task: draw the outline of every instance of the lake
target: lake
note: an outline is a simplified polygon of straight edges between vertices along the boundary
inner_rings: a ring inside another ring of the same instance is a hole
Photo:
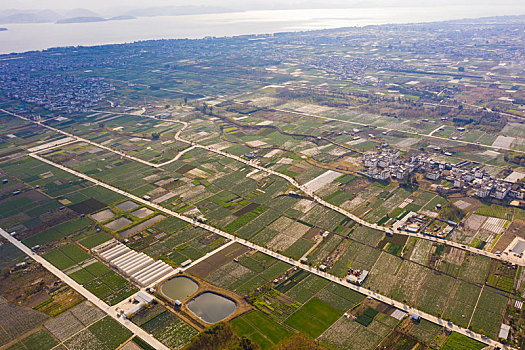
[[[229,13],[160,17],[148,17],[129,20],[85,23],[57,24],[48,23],[38,24],[17,24],[1,25],[9,30],[0,33],[0,53],[22,52],[62,46],[93,45],[130,42],[154,39],[199,38],[209,36],[228,36],[322,29],[392,23],[402,23],[438,21],[465,18],[473,18],[485,16],[510,15],[525,13],[525,2],[523,5],[507,6],[490,5],[468,6],[368,8],[338,9],[278,10],[270,11],[252,11]]]

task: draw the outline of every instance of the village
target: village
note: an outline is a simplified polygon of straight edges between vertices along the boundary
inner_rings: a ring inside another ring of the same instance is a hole
[[[400,158],[400,151],[386,148],[375,152],[368,152],[363,154],[362,161],[366,170],[362,173],[372,179],[383,181],[393,179],[404,181],[415,172],[424,174],[425,179],[440,183],[437,187],[438,192],[445,194],[463,192],[472,196],[503,201],[509,201],[512,206],[522,206],[525,195],[525,190],[519,181],[522,177],[519,173],[514,173],[503,179],[492,176],[472,162],[464,161],[454,164],[435,160],[426,155],[411,156],[407,159]],[[441,180],[445,180],[447,184],[441,184]]]

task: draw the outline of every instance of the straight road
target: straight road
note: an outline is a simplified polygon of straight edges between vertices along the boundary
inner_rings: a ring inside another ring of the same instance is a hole
[[[183,139],[180,135],[188,124],[183,121],[171,121],[179,123],[185,126],[178,132],[174,135],[177,141],[190,144],[194,147],[199,148],[230,158],[264,172],[283,178],[298,189],[318,203],[347,217],[361,225],[390,234],[399,234],[429,240],[438,243],[454,247],[462,250],[466,250],[474,254],[483,255],[493,259],[505,261],[525,267],[525,258],[521,258],[511,255],[499,255],[463,244],[439,238],[429,236],[418,233],[412,233],[399,229],[392,229],[368,222],[340,207],[326,201],[305,186],[299,184],[296,180],[291,177],[276,171],[269,169],[258,164],[252,160],[247,160],[241,157],[215,149],[209,146],[202,145]]]
[[[0,111],[23,120],[34,124],[47,129],[74,139],[78,142],[83,142],[101,149],[107,150],[120,156],[143,164],[152,167],[156,168],[160,168],[177,160],[185,153],[189,151],[189,149],[186,149],[180,152],[172,159],[166,162],[157,164],[149,162],[134,156],[129,155],[124,152],[114,149],[67,132],[47,125],[42,122],[38,121],[34,121],[20,115],[11,112],[4,109],[0,109]],[[64,146],[65,144],[59,145]]]
[[[433,130],[430,134],[419,133],[411,131],[395,129],[391,128],[387,128],[379,126],[373,126],[375,128],[389,132],[394,131],[417,136],[425,138],[432,138],[452,142],[456,142],[461,144],[476,145],[474,146],[489,148],[495,150],[506,150],[515,152],[520,153],[525,153],[518,150],[513,149],[504,147],[499,147],[490,145],[480,144],[473,142],[461,140],[453,140],[449,138],[438,136],[433,136],[433,133],[437,130]],[[351,121],[328,117],[324,117],[309,113],[299,112],[281,109],[275,108],[271,108],[277,111],[290,113],[294,114],[301,115],[313,118],[339,122],[347,124],[356,125],[367,127],[371,125],[359,122]]]
[[[135,335],[146,341],[149,345],[158,350],[168,350],[170,349],[160,342],[151,335],[130,321],[122,317],[117,317],[117,311],[90,292],[81,285],[76,282],[67,275],[39,255],[33,252],[21,242],[16,239],[4,230],[0,228],[0,235],[6,239],[31,258],[42,265],[45,268],[72,288],[102,310],[129,330]]]
[[[180,214],[132,194],[76,171],[41,157],[36,154],[30,154],[30,156],[43,162],[100,186],[117,193],[169,215],[218,235],[239,243],[277,259],[326,279],[377,300],[393,306],[411,314],[454,331],[491,346],[500,347],[506,349],[512,349],[507,345],[505,345],[464,328],[458,326],[432,315],[390,298],[384,296],[362,287],[351,283],[344,279],[305,264],[263,247],[259,246],[252,242],[240,238],[216,228]]]

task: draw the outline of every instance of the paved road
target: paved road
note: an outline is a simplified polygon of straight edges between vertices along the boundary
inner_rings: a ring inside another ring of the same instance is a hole
[[[36,154],[30,154],[30,156],[43,162],[100,186],[129,198],[135,201],[151,207],[166,214],[177,218],[181,220],[234,241],[273,257],[279,260],[302,269],[336,283],[375,299],[398,308],[412,314],[417,315],[423,319],[447,328],[489,345],[501,347],[505,349],[511,349],[510,347],[488,338],[483,337],[479,334],[453,324],[434,316],[411,307],[405,304],[384,296],[362,287],[352,284],[341,278],[337,277],[288,257],[240,238],[211,226],[203,223],[170,210],[132,194],[76,171],[41,157]]]
[[[27,247],[4,230],[0,228],[0,235],[2,236],[34,260],[41,264],[45,268],[64,282],[92,303],[98,307],[129,330],[135,335],[140,337],[151,346],[158,350],[170,350],[151,335],[130,321],[121,317],[117,317],[117,313],[115,309],[107,304],[76,282],[63,272],[54,266],[46,260],[37,254],[35,254]]]
[[[177,160],[184,154],[192,149],[199,148],[233,159],[270,174],[283,178],[320,204],[341,214],[347,217],[361,225],[387,233],[394,233],[428,240],[460,249],[469,251],[472,253],[486,256],[498,260],[505,261],[525,267],[525,257],[521,258],[511,255],[499,255],[462,244],[442,239],[432,237],[416,233],[410,233],[406,231],[396,229],[392,230],[389,228],[370,223],[343,209],[324,200],[311,191],[291,177],[259,165],[253,161],[249,161],[241,157],[190,141],[186,140],[179,135],[188,127],[188,123],[183,121],[164,119],[167,121],[184,125],[174,136],[177,141],[191,145],[190,147],[182,151],[173,159],[160,164],[154,164],[99,144],[63,131],[26,118],[3,109],[1,111],[29,122],[33,123],[75,139],[115,153],[130,159],[152,167],[158,168],[171,163]],[[291,112],[312,117],[321,118],[311,114]],[[107,112],[122,115],[133,115],[129,113]],[[152,119],[156,119],[155,117],[146,115],[141,116]],[[323,117],[324,119],[341,121],[337,119]],[[355,124],[354,122],[347,122]]]
[[[42,122],[38,121],[33,121],[27,118],[17,114],[11,112],[4,109],[0,109],[0,111],[23,120],[53,131],[69,137],[74,139],[79,142],[83,142],[91,145],[114,153],[122,157],[144,164],[148,166],[156,168],[160,168],[165,165],[169,164],[177,160],[185,153],[189,151],[189,149],[186,149],[180,152],[172,159],[166,162],[157,164],[149,162],[134,156],[126,154],[126,153],[103,145],[89,140],[75,135],[70,133],[47,125]],[[115,114],[121,114],[120,112]],[[59,146],[66,145],[63,144]],[[179,130],[180,133],[182,130]]]
[[[521,266],[525,266],[525,258],[521,258],[511,255],[499,255],[456,242],[429,236],[418,233],[412,233],[399,229],[392,229],[368,222],[340,207],[326,201],[305,186],[299,184],[296,180],[289,176],[262,166],[251,160],[247,160],[241,157],[215,149],[209,146],[202,145],[183,139],[180,135],[183,130],[187,127],[187,123],[182,121],[171,121],[183,124],[184,126],[175,136],[177,141],[190,144],[194,147],[203,149],[238,161],[261,171],[283,178],[295,187],[299,189],[318,203],[343,215],[351,219],[361,225],[390,234],[394,233],[428,240],[460,249],[468,251],[472,253],[486,256],[493,259],[505,261],[516,264]]]
[[[439,136],[435,136],[431,135],[437,130],[435,130],[430,134],[419,133],[411,131],[388,128],[377,126],[372,126],[375,128],[389,132],[391,131],[395,131],[418,136],[426,138],[431,138],[464,144],[473,145],[475,146],[488,148],[496,150],[506,150],[515,152],[520,153],[524,153],[524,152],[510,148],[493,146],[492,145],[478,144],[474,142],[467,141],[456,139],[458,140],[453,140],[449,138]],[[314,114],[307,113],[281,109],[276,108],[272,108],[273,110],[295,114],[324,120],[335,121],[347,124],[357,125],[365,127],[371,126],[369,124],[327,117],[318,116]]]
[[[471,247],[467,245],[447,240],[433,237],[417,233],[412,233],[399,229],[392,229],[368,222],[340,207],[327,202],[303,185],[300,185],[296,180],[289,176],[262,166],[253,161],[219,150],[213,148],[209,146],[201,145],[195,142],[187,140],[181,137],[181,133],[187,128],[189,124],[183,121],[177,120],[163,119],[165,121],[182,124],[183,126],[174,136],[177,141],[191,145],[191,148],[200,148],[238,161],[261,171],[283,178],[295,187],[299,189],[316,202],[347,217],[361,225],[390,234],[394,233],[428,240],[460,249],[468,251],[474,254],[483,255],[493,259],[509,262],[521,266],[525,266],[525,257],[521,258],[513,255],[499,255],[479,249]],[[156,119],[153,116],[143,115],[144,118]]]

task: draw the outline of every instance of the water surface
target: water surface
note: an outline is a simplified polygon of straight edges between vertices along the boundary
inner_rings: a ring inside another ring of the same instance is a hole
[[[198,288],[198,284],[190,278],[183,276],[179,276],[170,279],[162,284],[161,289],[162,293],[168,297],[174,300],[179,300],[181,301],[185,299],[196,292]]]
[[[132,42],[140,40],[178,38],[202,38],[208,36],[228,36],[322,29],[392,23],[407,23],[437,21],[488,16],[525,14],[525,3],[512,6],[503,6],[494,1],[494,5],[423,7],[385,7],[367,8],[252,11],[229,13],[158,17],[147,17],[128,20],[85,23],[57,24],[48,23],[40,24],[17,24],[1,25],[8,28],[8,31],[0,32],[0,53],[22,52],[61,46],[93,45]]]
[[[231,315],[236,310],[236,304],[231,300],[218,294],[210,292],[204,292],[188,302],[186,305],[191,312],[206,322],[212,324],[220,321]]]

